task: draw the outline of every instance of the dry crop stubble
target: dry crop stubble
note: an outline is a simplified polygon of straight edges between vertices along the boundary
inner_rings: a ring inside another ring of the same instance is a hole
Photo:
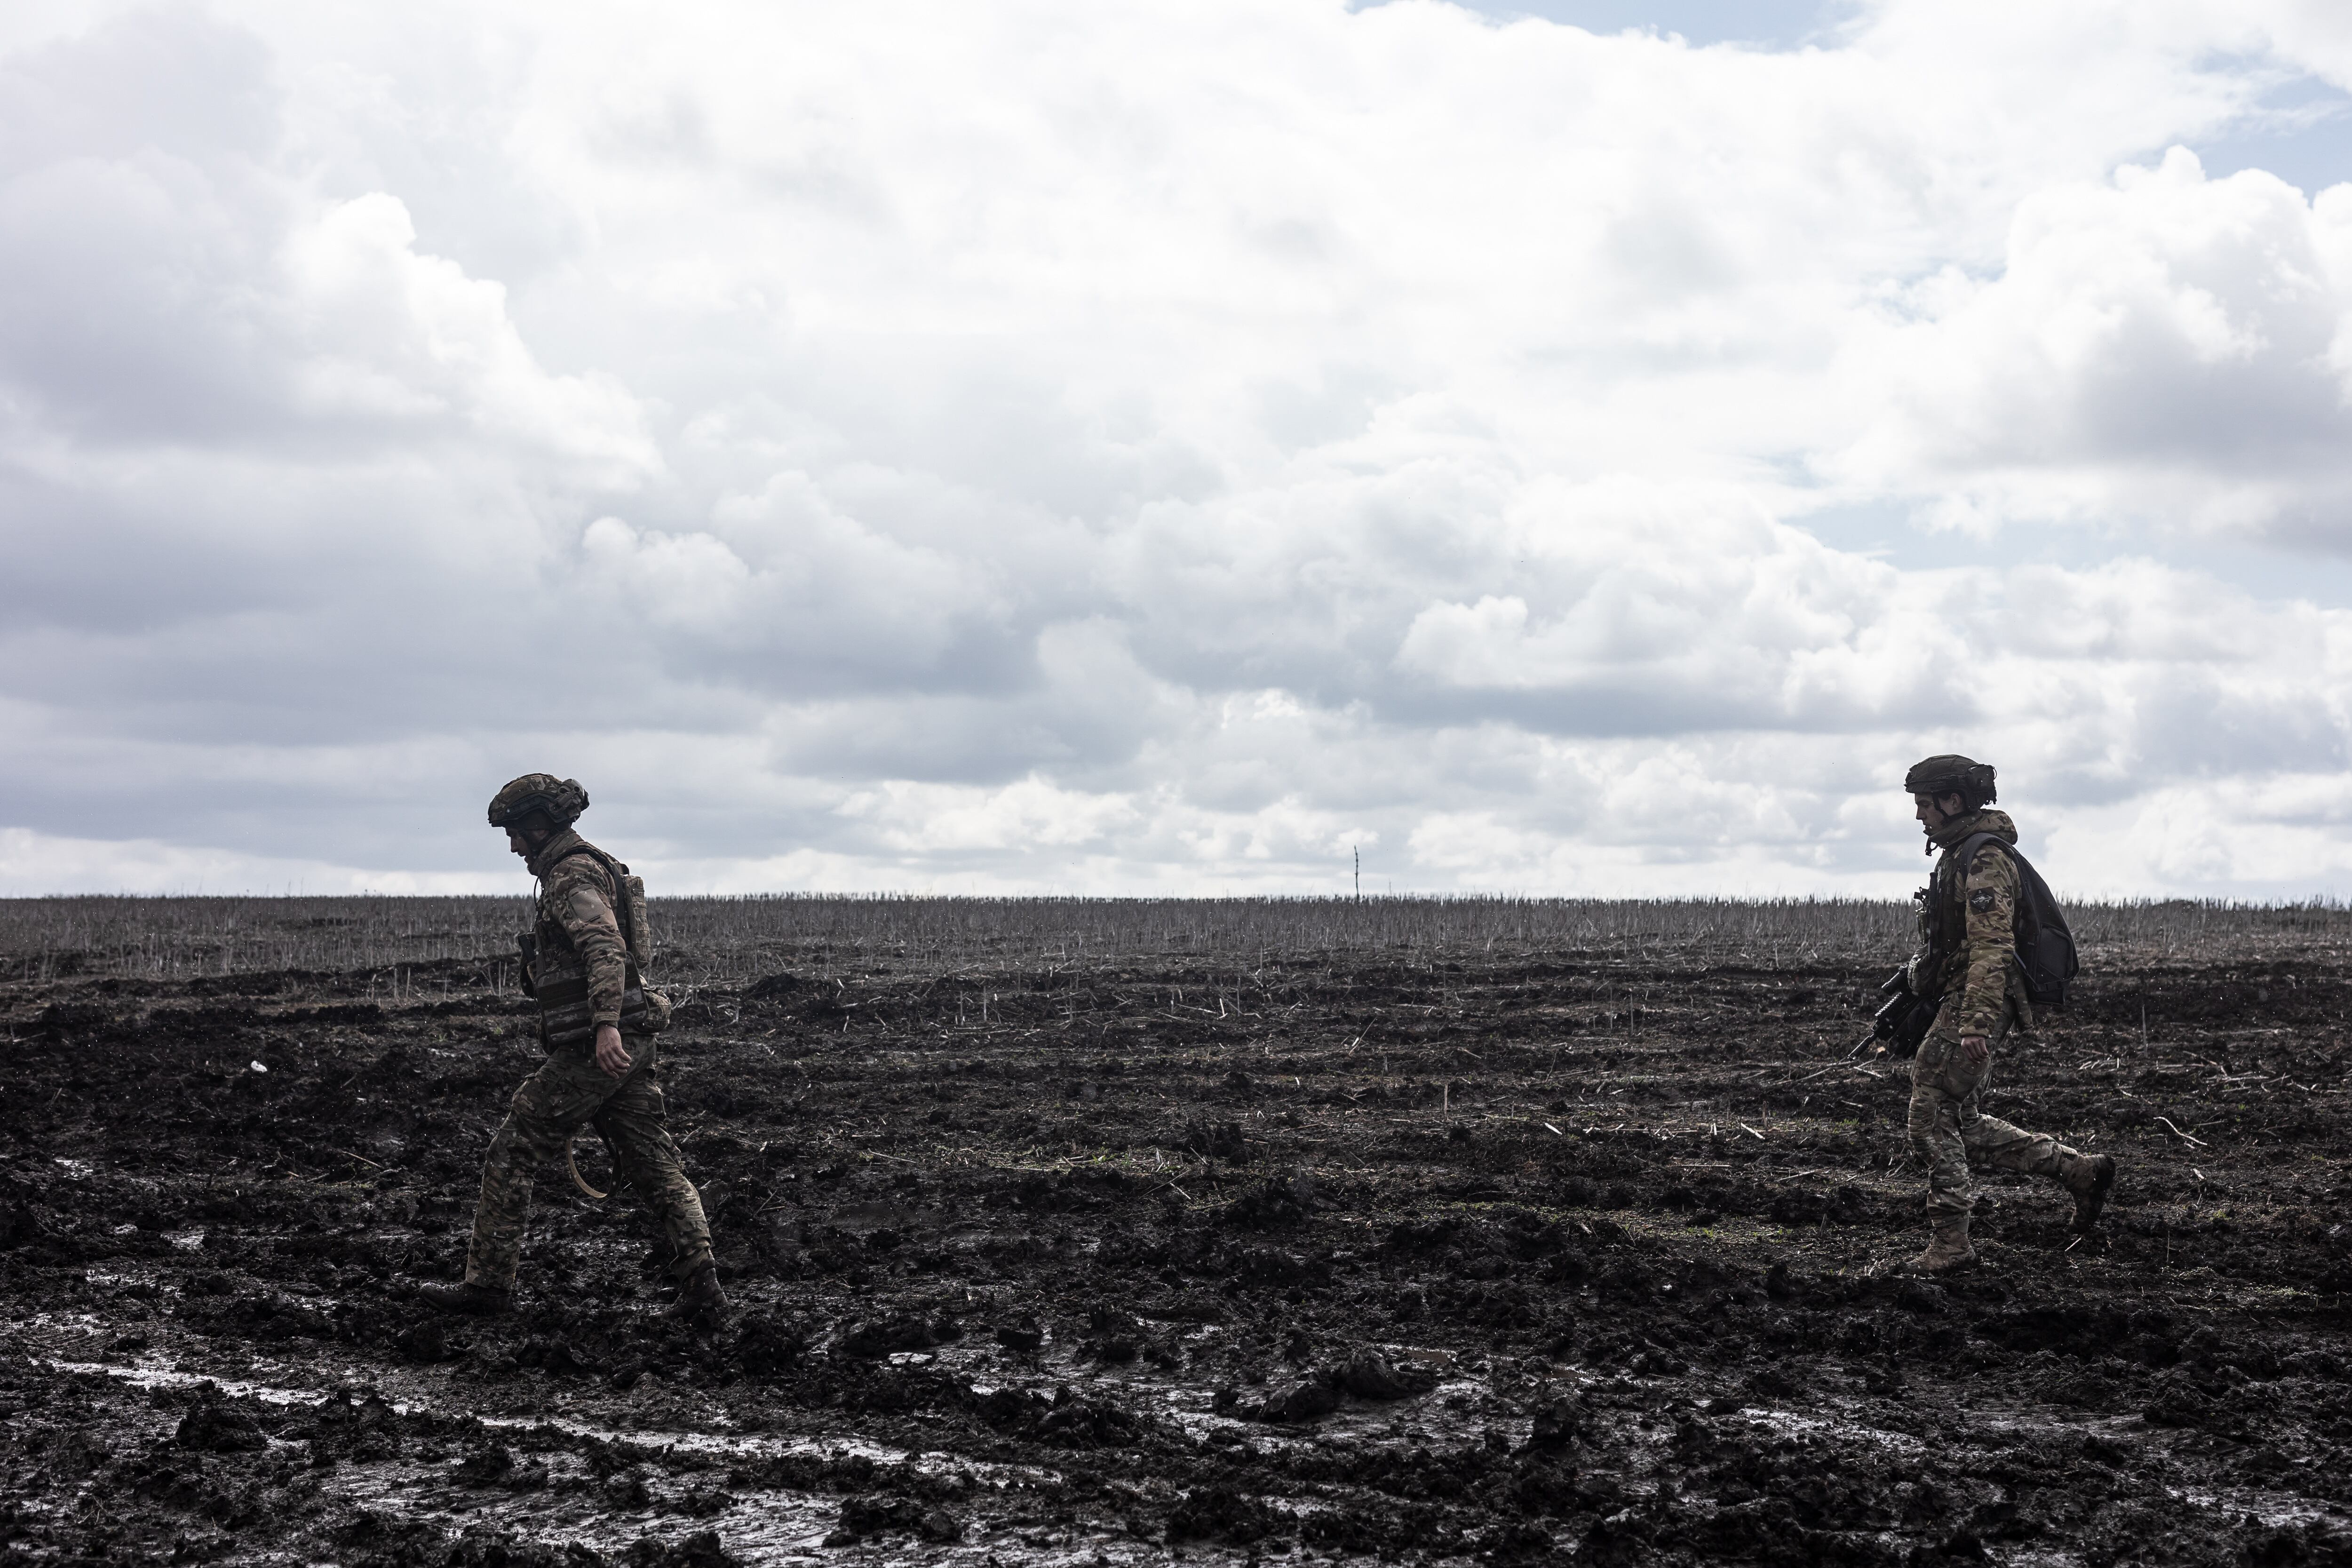
[[[2000,1064],[1996,1110],[2117,1153],[2127,1173],[2103,1237],[2076,1244],[2053,1190],[1991,1180],[1986,1270],[1931,1285],[1869,1272],[1919,1229],[1898,1067],[1847,1060],[1871,988],[1908,943],[1903,905],[1503,900],[1090,900],[790,898],[656,900],[678,1025],[661,1046],[674,1122],[713,1216],[742,1321],[716,1337],[666,1323],[650,1236],[625,1198],[600,1206],[542,1179],[517,1320],[446,1323],[392,1294],[394,1278],[457,1265],[482,1143],[532,1056],[507,956],[520,900],[42,900],[0,904],[0,999],[20,1081],[0,1110],[10,1542],[39,1556],[410,1563],[782,1560],[821,1550],[978,1562],[1234,1557],[1536,1559],[1574,1545],[1580,1561],[2329,1561],[2347,1484],[2343,1099],[2351,921],[2343,910],[2141,903],[2074,910],[2090,969],[2074,1007]]]

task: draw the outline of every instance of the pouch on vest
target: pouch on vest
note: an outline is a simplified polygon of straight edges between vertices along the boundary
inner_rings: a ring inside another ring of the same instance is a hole
[[[628,872],[625,865],[607,861],[608,867],[613,870],[622,907],[620,910],[629,959],[642,971],[650,969],[653,956],[653,942],[646,910],[646,900],[643,879]]]
[[[538,989],[542,1042],[551,1047],[577,1045],[593,1042],[595,1026],[586,976],[574,976],[541,984]],[[670,1005],[665,994],[644,987],[634,963],[626,967],[618,1026],[624,1033],[647,1035],[659,1032],[669,1023]]]

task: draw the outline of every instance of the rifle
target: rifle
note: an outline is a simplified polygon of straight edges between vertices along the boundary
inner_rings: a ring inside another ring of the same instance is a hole
[[[1901,1059],[1915,1057],[1940,1008],[1940,998],[1923,998],[1913,995],[1908,989],[1906,970],[1898,969],[1879,988],[1879,994],[1886,998],[1874,1013],[1872,1039],[1882,1043],[1889,1055]]]
[[[517,934],[517,945],[520,956],[520,988],[526,998],[535,999],[537,993],[533,971],[537,955],[535,932],[524,931]]]

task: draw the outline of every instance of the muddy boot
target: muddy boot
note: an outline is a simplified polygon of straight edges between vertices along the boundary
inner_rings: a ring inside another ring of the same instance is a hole
[[[730,1304],[719,1280],[716,1265],[705,1264],[681,1283],[677,1299],[668,1310],[670,1316],[706,1327],[717,1327],[725,1321]]]
[[[413,1291],[415,1298],[441,1310],[480,1316],[500,1315],[512,1310],[513,1300],[511,1292],[465,1281],[456,1283],[429,1282],[417,1285]]]
[[[2061,1178],[2063,1184],[2075,1198],[2074,1226],[2078,1233],[2087,1234],[2095,1227],[2111,1193],[2116,1174],[2116,1163],[2113,1157],[2105,1155],[2088,1156],[2074,1154]]]
[[[1905,1261],[1904,1271],[1923,1274],[1939,1274],[1972,1266],[1979,1258],[1969,1239],[1969,1215],[1937,1215],[1931,1219],[1932,1240],[1925,1251]]]

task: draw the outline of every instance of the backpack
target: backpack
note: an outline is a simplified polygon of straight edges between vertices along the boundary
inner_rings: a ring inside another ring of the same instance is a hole
[[[650,969],[654,953],[652,936],[648,926],[646,895],[642,877],[631,874],[627,866],[585,842],[562,858],[585,855],[602,864],[615,885],[614,910],[633,971],[633,979]]]
[[[1981,845],[1993,844],[2009,855],[2020,874],[2020,896],[2014,914],[2015,950],[2030,1000],[2039,1008],[2063,1005],[2067,986],[2080,971],[2075,943],[2056,899],[2042,878],[2016,847],[1994,833],[1978,833],[1961,842],[1954,865],[1963,878]]]

